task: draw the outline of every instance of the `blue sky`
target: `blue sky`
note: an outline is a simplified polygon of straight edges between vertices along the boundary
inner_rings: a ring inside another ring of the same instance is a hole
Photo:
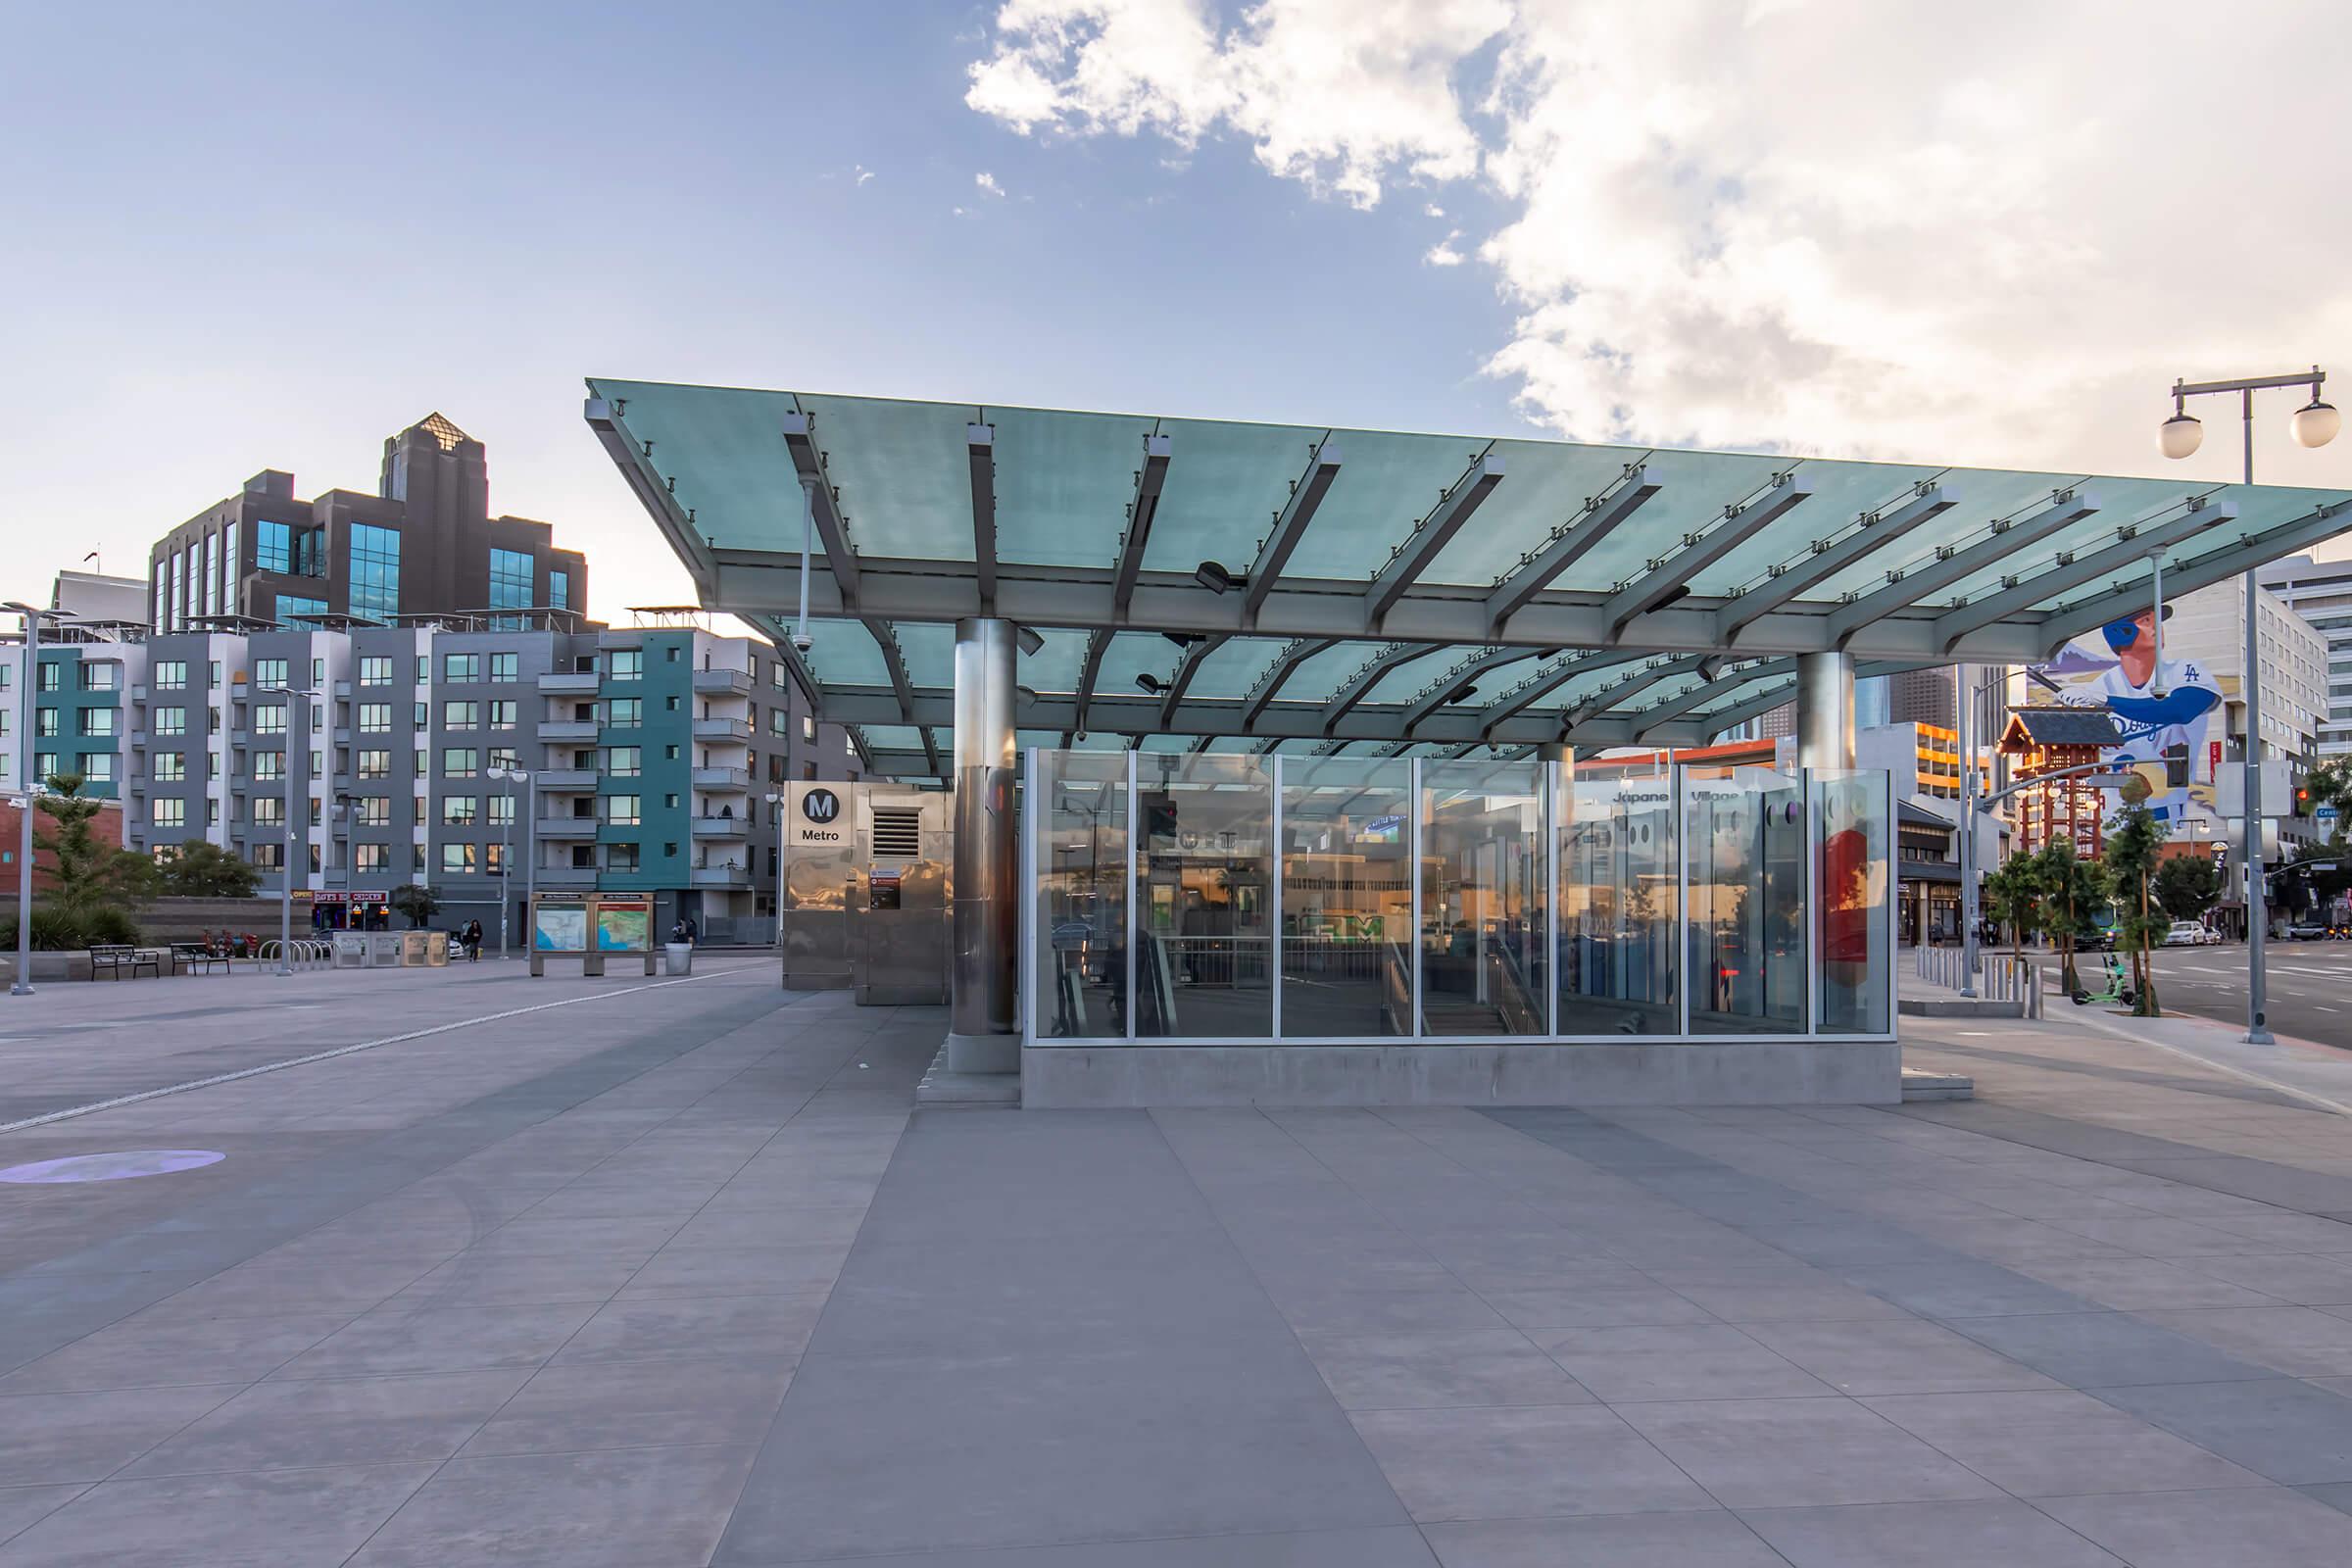
[[[1994,3],[1960,40],[1912,35],[1864,7],[1757,5],[1739,28],[1565,0],[1275,0],[1258,13],[1194,0],[893,1],[867,5],[19,7],[0,79],[0,124],[15,149],[0,401],[13,456],[0,478],[10,595],[33,593],[94,547],[110,569],[140,572],[151,540],[267,466],[294,470],[300,491],[372,487],[382,437],[437,409],[490,445],[493,507],[548,519],[597,560],[593,611],[684,598],[687,588],[579,419],[582,376],[596,374],[1412,428],[1572,433],[2142,471],[2170,375],[2282,370],[2346,343],[2340,203],[2267,216],[2300,82],[2330,51],[2246,25],[2227,49],[2180,28],[2169,54],[2116,61],[2110,42]],[[2184,82],[2272,87],[2238,130],[2198,129],[2168,190],[2141,192],[2117,148]],[[2179,264],[2180,223],[2207,198],[2234,201],[2230,274]],[[2352,484],[2352,440],[2319,456],[2280,447],[2265,424],[2265,477]],[[2109,123],[2048,86],[2097,63],[2109,70]],[[1947,68],[1940,96],[1904,84],[1897,65],[1931,49]],[[1791,62],[1851,93],[1790,95]],[[2198,466],[2226,475],[2231,442],[2215,440]]]

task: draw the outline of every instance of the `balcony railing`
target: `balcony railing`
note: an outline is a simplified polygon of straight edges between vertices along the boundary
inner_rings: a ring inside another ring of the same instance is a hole
[[[541,790],[549,792],[577,792],[592,791],[597,787],[599,776],[597,770],[590,768],[547,768],[539,771],[534,775]]]
[[[699,839],[741,840],[748,836],[749,818],[730,816],[705,816],[696,818],[692,822],[692,837]]]
[[[600,727],[594,720],[544,720],[537,727],[538,738],[543,742],[571,741],[594,741],[599,737]]]
[[[691,885],[698,888],[749,888],[751,872],[748,866],[707,866],[693,868],[690,873]]]
[[[598,868],[563,865],[539,867],[536,873],[536,884],[541,887],[587,889],[596,886]]]
[[[554,817],[540,819],[536,825],[536,836],[543,840],[562,840],[566,841],[593,840],[596,836],[599,824],[595,818],[565,817]]]
[[[748,696],[752,688],[752,681],[748,672],[735,669],[709,668],[695,670],[692,677],[692,690],[698,694]]]
[[[697,717],[692,722],[692,735],[699,739],[748,741],[752,732],[749,721],[741,718],[721,717]]]
[[[746,768],[719,766],[699,766],[692,769],[691,782],[696,788],[736,791],[749,790],[752,776]]]
[[[537,678],[537,688],[541,693],[558,694],[593,694],[597,692],[602,678],[598,671],[550,671],[541,673]]]

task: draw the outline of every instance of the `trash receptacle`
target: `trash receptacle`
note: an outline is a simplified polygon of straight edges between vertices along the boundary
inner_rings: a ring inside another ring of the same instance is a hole
[[[664,945],[664,973],[670,976],[684,976],[690,974],[693,947],[691,943],[671,942]]]

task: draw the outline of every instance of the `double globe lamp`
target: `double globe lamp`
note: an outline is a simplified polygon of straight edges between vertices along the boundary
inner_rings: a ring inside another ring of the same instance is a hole
[[[2322,400],[2315,384],[2311,401],[2291,415],[2288,427],[2295,442],[2308,449],[2328,445],[2341,430],[2341,415],[2335,407]],[[2203,434],[2201,420],[2185,412],[2182,401],[2176,393],[2176,414],[2162,422],[2159,433],[2161,451],[2167,459],[2184,459],[2199,450]]]

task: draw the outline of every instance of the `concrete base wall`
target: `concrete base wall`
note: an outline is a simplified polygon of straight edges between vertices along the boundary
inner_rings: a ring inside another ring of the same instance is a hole
[[[1064,1046],[1025,1048],[1021,1054],[1021,1100],[1028,1108],[1165,1106],[1631,1105],[1894,1104],[1901,1101],[1900,1046],[1894,1042],[1744,1041],[1725,1043],[1419,1046],[1366,1043],[1233,1047]]]

